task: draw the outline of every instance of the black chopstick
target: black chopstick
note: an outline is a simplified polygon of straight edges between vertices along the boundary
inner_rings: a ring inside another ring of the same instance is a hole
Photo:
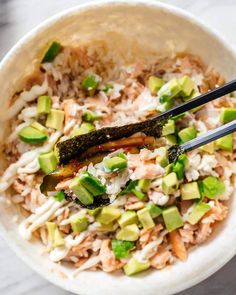
[[[217,88],[213,90],[203,94],[199,96],[180,105],[178,105],[155,117],[152,119],[159,119],[167,117],[171,118],[172,117],[176,116],[200,106],[205,104],[218,98],[230,93],[234,91],[236,91],[236,80],[232,80],[224,85]]]
[[[234,120],[215,129],[209,131],[202,135],[198,136],[198,137],[180,145],[177,145],[170,147],[169,152],[169,161],[172,162],[176,161],[179,155],[186,152],[191,151],[204,145],[223,137],[236,131],[236,120]]]

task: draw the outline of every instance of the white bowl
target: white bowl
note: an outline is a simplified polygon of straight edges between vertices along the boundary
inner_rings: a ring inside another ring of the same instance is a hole
[[[31,72],[38,62],[37,57],[48,42],[55,39],[65,43],[79,43],[92,39],[102,38],[108,40],[110,44],[130,61],[136,57],[147,56],[151,51],[162,52],[171,54],[175,50],[179,51],[186,50],[198,55],[207,63],[223,74],[228,80],[234,77],[236,70],[236,55],[227,43],[192,16],[176,8],[156,2],[144,1],[103,1],[75,7],[46,21],[31,32],[14,46],[0,64],[0,83],[1,111],[6,112],[5,103],[14,92],[20,89],[24,75]],[[51,282],[69,291],[79,294],[99,294],[108,295],[124,294],[137,295],[141,294],[158,295],[172,294],[194,285],[212,274],[225,264],[236,253],[236,200],[232,198],[229,216],[217,231],[217,235],[207,243],[199,247],[191,252],[187,261],[178,263],[161,271],[153,271],[132,277],[108,274],[103,272],[83,272],[75,279],[61,278],[60,271],[68,273],[68,269],[50,262],[46,255],[41,255],[43,247],[38,243],[33,244],[22,239],[18,232],[17,224],[13,220],[15,208],[0,202],[0,228],[5,238],[16,253],[20,257],[31,267],[42,276]],[[3,121],[0,129],[2,135],[8,124]],[[130,50],[134,53],[134,57],[128,54]]]

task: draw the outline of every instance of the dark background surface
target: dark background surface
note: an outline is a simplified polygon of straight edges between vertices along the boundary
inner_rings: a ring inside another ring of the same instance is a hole
[[[62,10],[87,1],[71,0],[0,0],[0,60],[8,50],[26,33],[45,19]],[[9,249],[7,245],[0,236],[0,294],[3,295],[46,295],[65,295],[69,293],[58,288],[52,285],[40,277],[30,269]],[[193,0],[167,0],[162,2],[169,3],[187,10],[195,14],[220,31],[229,42],[236,44],[236,0]],[[236,294],[236,257],[215,274],[203,282],[185,291],[178,294],[180,295],[207,295],[211,294],[218,295],[232,295]]]

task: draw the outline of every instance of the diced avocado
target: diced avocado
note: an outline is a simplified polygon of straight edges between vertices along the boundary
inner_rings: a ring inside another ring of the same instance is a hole
[[[194,90],[190,97],[186,98],[183,99],[185,100],[190,100],[200,96],[202,94],[198,91]],[[205,105],[201,105],[191,110],[191,112],[195,113],[196,112],[203,108],[204,106]]]
[[[51,109],[51,98],[48,96],[39,96],[37,102],[37,113],[38,115],[42,115],[49,114]]]
[[[80,184],[86,188],[93,196],[98,196],[103,194],[106,193],[106,189],[105,185],[103,185],[101,181],[88,172],[86,171],[82,171],[79,176],[79,180]]]
[[[63,127],[64,117],[64,111],[53,109],[51,109],[51,110],[47,117],[46,123],[46,127],[55,129],[59,131],[61,131]]]
[[[140,179],[138,182],[138,187],[142,190],[140,191],[147,192],[151,184],[152,180],[150,179]]]
[[[90,75],[86,76],[82,82],[82,88],[87,91],[88,91],[90,96],[94,95],[95,92],[97,88],[99,83],[98,84],[97,77],[94,75]]]
[[[100,206],[99,208],[91,209],[87,209],[88,214],[92,216],[94,216],[98,215],[98,212],[99,214],[101,210]]]
[[[173,172],[174,163],[170,163],[172,164],[169,164],[165,167],[166,175],[171,174],[169,173]]]
[[[138,218],[144,229],[149,229],[155,226],[155,223],[154,223],[149,210],[148,208],[144,208],[142,209],[137,211]]]
[[[191,95],[192,91],[194,90],[195,84],[193,80],[188,76],[184,76],[179,79],[180,90],[181,88],[180,93],[180,95],[183,97],[187,97]]]
[[[162,192],[163,190],[164,194],[168,194],[166,195],[173,193],[178,187],[178,180],[177,176],[175,172],[172,172],[164,177],[163,176],[162,183]]]
[[[81,184],[79,176],[78,176],[74,178],[73,178],[69,186],[69,189],[72,190],[72,191],[81,202],[81,203],[85,205],[89,205],[93,203],[94,199],[92,194]]]
[[[107,206],[109,207],[103,207],[101,211],[96,217],[96,221],[100,222],[102,224],[108,224],[118,219],[121,215],[121,211],[118,209],[113,207]]]
[[[178,160],[178,162],[183,164],[185,168],[186,167],[187,167],[189,163],[189,160],[186,154],[181,154],[178,158],[177,162]]]
[[[174,134],[175,132],[175,124],[174,120],[168,120],[168,121],[163,127],[162,131],[162,135],[165,136],[170,134]]]
[[[139,236],[139,229],[137,225],[136,224],[132,224],[124,227],[116,234],[116,239],[119,240],[134,241],[138,240]]]
[[[38,130],[43,133],[47,133],[47,130],[43,125],[36,121],[34,121],[30,126]]]
[[[132,257],[124,267],[124,271],[126,275],[132,275],[143,271],[149,268],[150,266],[150,265],[149,261],[140,263],[136,258]]]
[[[116,258],[120,259],[125,258],[134,247],[134,243],[130,241],[112,240],[112,250],[114,253]]]
[[[187,220],[190,224],[195,225],[211,208],[212,207],[208,204],[201,202],[199,202],[188,216],[187,219]]]
[[[118,152],[116,156],[122,158],[123,159],[127,159],[126,155],[122,152],[119,152],[119,154]]]
[[[177,144],[176,136],[171,134],[172,135],[169,135],[165,136],[167,143],[167,145],[171,145],[169,146]]]
[[[156,205],[152,203],[147,205],[147,209],[148,209],[150,213],[152,218],[155,218],[159,216],[160,214],[161,216],[162,210],[162,209]]]
[[[116,156],[111,158],[106,158],[103,160],[103,164],[105,171],[110,172],[116,172],[121,171],[127,168],[127,159],[121,158],[123,157]]]
[[[182,143],[184,143],[193,139],[197,136],[197,131],[195,127],[193,126],[189,126],[189,127],[182,129],[178,134],[179,137]]]
[[[177,79],[175,78],[172,79],[162,86],[158,93],[159,98],[160,102],[160,103],[164,103],[168,101],[172,98],[179,94],[180,90],[180,86]]]
[[[137,187],[131,190],[133,191],[131,191],[135,196],[141,200],[143,200],[145,198],[145,194],[142,192],[138,186],[135,186]]]
[[[193,182],[189,183],[183,184],[180,186],[181,193],[181,196],[182,200],[200,199],[201,197],[199,189],[197,182]]]
[[[24,128],[18,134],[20,139],[25,142],[31,144],[38,144],[43,142],[48,138],[47,134],[43,133],[40,131],[32,127],[29,126]]]
[[[220,122],[222,123],[226,123],[236,119],[236,108],[222,108],[220,114]]]
[[[91,132],[95,130],[95,126],[91,123],[87,122],[83,122],[81,125],[81,126],[74,130],[73,135],[73,136],[77,136],[85,134]]]
[[[114,223],[109,223],[107,224],[102,224],[98,227],[97,228],[98,231],[105,232],[111,232],[115,230],[117,228],[114,228]]]
[[[156,95],[158,91],[163,85],[164,83],[162,79],[154,76],[150,76],[148,80],[148,87],[152,95]]]
[[[56,199],[58,202],[62,202],[65,198],[65,193],[63,191],[59,191],[53,196],[55,200]]]
[[[201,149],[201,150],[210,154],[214,154],[215,150],[215,143],[213,142],[211,142],[199,148]]]
[[[62,47],[61,44],[55,41],[54,40],[50,46],[43,58],[42,63],[51,62],[53,61],[60,51]]]
[[[176,122],[182,119],[186,116],[187,113],[185,111],[184,113],[177,115],[171,118],[171,121],[172,119],[175,123]]]
[[[218,149],[220,149],[230,152],[234,151],[233,150],[233,138],[232,134],[228,134],[230,135],[227,135],[217,140],[216,140],[215,144]]]
[[[170,207],[163,209],[162,214],[164,221],[166,227],[169,232],[173,231],[174,230],[183,226],[183,221],[178,209],[176,206],[170,206]]]
[[[51,243],[54,248],[62,246],[66,243],[65,242],[58,228],[56,223],[54,222],[46,222],[46,225],[48,233],[48,237]]]
[[[207,176],[201,183],[203,196],[205,196],[208,198],[213,199],[221,195],[225,192],[225,186],[224,182],[219,179],[219,178],[211,176]]]
[[[180,162],[177,161],[174,165],[173,168],[173,172],[175,172],[177,176],[178,180],[182,180],[184,177],[184,165]]]
[[[72,229],[74,233],[78,234],[86,230],[87,229],[89,224],[88,219],[85,215],[81,215],[74,217],[70,218],[70,222]]]
[[[57,158],[56,157],[53,151],[50,151],[52,152],[40,154],[38,157],[38,160],[40,167],[45,174],[47,174],[55,170],[58,164]]]
[[[137,215],[135,211],[127,211],[125,212],[124,212],[118,220],[118,222],[121,228],[126,227],[124,226],[132,224],[136,224],[138,223],[138,219]]]
[[[89,122],[95,122],[93,121],[100,120],[102,117],[103,116],[94,112],[86,112],[85,114],[84,112],[83,119],[84,121]]]
[[[166,147],[161,147],[157,149],[156,150],[156,154],[157,154],[156,158],[156,162],[162,166],[162,167],[166,167],[169,163],[168,156],[168,152]]]

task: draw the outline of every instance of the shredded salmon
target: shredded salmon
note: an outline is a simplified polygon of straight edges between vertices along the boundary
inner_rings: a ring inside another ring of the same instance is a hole
[[[159,245],[157,253],[151,258],[150,262],[151,266],[157,269],[163,269],[167,264],[171,258],[172,256],[170,251]]]
[[[186,260],[188,255],[187,256],[187,251],[184,244],[183,240],[182,240],[180,235],[178,231],[179,230],[175,230],[169,233],[170,241],[172,246],[173,252],[177,258],[178,257],[181,260]]]

